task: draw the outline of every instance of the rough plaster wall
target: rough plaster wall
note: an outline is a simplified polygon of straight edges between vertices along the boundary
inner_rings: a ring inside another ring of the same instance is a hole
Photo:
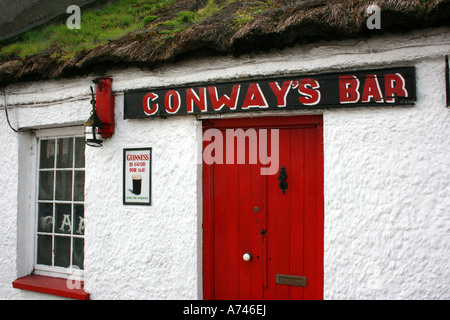
[[[1,237],[0,246],[0,277],[1,281],[0,290],[0,297],[8,297],[12,288],[11,284],[5,286],[5,279],[10,279],[15,277],[16,249],[16,238],[17,230],[16,226],[17,208],[17,179],[18,171],[16,166],[18,158],[18,136],[9,128],[4,114],[4,110],[1,110],[0,125],[0,135],[1,139],[0,148],[0,179],[1,192],[0,201],[1,201],[0,208],[0,233]],[[14,121],[15,114],[11,111],[11,121]]]
[[[448,299],[450,290],[449,251],[449,160],[449,110],[444,107],[445,92],[443,55],[449,51],[449,32],[444,28],[401,37],[388,36],[367,41],[354,40],[331,44],[323,43],[255,56],[194,61],[164,67],[151,73],[139,70],[125,70],[112,73],[116,95],[116,134],[100,149],[88,148],[86,154],[86,212],[85,287],[93,299],[194,299],[201,298],[201,181],[196,152],[199,145],[198,123],[190,116],[169,119],[123,120],[123,90],[276,74],[289,72],[306,73],[336,70],[385,67],[392,65],[416,65],[418,100],[415,107],[336,109],[306,111],[301,113],[324,113],[325,187],[325,299]],[[10,114],[14,124],[22,128],[52,126],[61,122],[67,124],[81,123],[89,114],[89,88],[91,77],[12,86],[5,91],[14,109]],[[8,128],[3,116],[0,121],[0,146],[2,190],[6,190],[0,199],[2,209],[0,279],[0,298],[55,298],[10,288],[18,273],[16,264],[17,202],[17,159],[18,155],[17,136]],[[153,147],[152,207],[124,206],[122,202],[122,148]]]
[[[324,113],[325,202],[325,297],[331,299],[449,299],[450,207],[450,122],[450,110],[445,108],[444,59],[433,60],[416,64],[417,90],[417,105],[413,107],[385,109],[381,108],[328,110]]]
[[[18,244],[18,208],[18,179],[19,171],[17,166],[19,159],[19,135],[10,128],[6,120],[4,109],[2,109],[0,119],[0,135],[1,139],[0,148],[0,184],[1,188],[0,203],[0,234],[1,238],[0,245],[0,299],[27,299],[42,300],[59,298],[46,295],[14,289],[11,282],[17,278],[19,269],[26,267],[26,263],[21,263],[17,254]],[[14,128],[18,128],[18,120],[16,110],[8,108],[9,117],[11,124]]]
[[[85,256],[86,290],[92,293],[92,299],[197,299],[197,281],[201,276],[197,274],[197,195],[196,134],[193,117],[182,117],[168,120],[147,120],[118,121],[115,134],[101,149],[89,148],[86,154],[86,164],[89,169],[86,174],[86,213],[86,249]],[[123,148],[136,147],[152,147],[152,206],[123,206],[122,199]],[[123,119],[122,107],[116,109],[118,119]],[[117,106],[123,106],[123,95],[117,97]]]
[[[76,102],[89,88],[84,87],[80,90],[80,86],[74,85],[73,81],[58,81],[46,83],[43,87],[39,84],[22,84],[15,87],[0,98],[0,160],[2,164],[0,168],[1,193],[0,200],[1,215],[0,232],[0,299],[32,299],[36,300],[57,299],[65,299],[59,297],[14,289],[11,282],[17,278],[29,274],[33,262],[30,257],[34,248],[34,242],[28,241],[34,237],[26,232],[34,229],[34,222],[28,217],[34,213],[29,201],[35,196],[31,193],[35,190],[34,179],[35,151],[32,147],[34,139],[27,132],[15,133],[7,123],[4,109],[6,96],[9,117],[12,127],[16,129],[22,129],[52,126],[58,123],[58,119],[68,125],[79,123],[84,120],[89,111],[89,106],[85,103]],[[20,172],[17,164],[21,163]],[[22,148],[18,147],[23,142]],[[23,181],[18,181],[19,176]],[[72,86],[67,87],[70,82]],[[37,106],[32,107],[35,102]]]

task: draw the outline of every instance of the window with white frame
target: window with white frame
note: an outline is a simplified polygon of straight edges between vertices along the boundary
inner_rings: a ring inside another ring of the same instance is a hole
[[[84,214],[85,148],[84,137],[80,136],[56,136],[38,138],[37,196],[36,215],[36,229],[35,251],[36,255],[35,270],[36,274],[56,273],[67,274],[69,269],[84,269]]]

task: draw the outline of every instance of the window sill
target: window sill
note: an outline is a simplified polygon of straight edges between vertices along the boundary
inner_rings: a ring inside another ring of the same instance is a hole
[[[89,300],[90,295],[82,289],[69,289],[67,285],[67,279],[59,278],[37,275],[30,275],[15,280],[12,284],[14,288],[48,294],[75,299],[82,300]],[[81,286],[82,288],[85,282],[81,282]]]

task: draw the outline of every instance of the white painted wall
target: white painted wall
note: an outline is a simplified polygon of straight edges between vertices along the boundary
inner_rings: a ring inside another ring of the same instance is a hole
[[[450,286],[449,273],[450,241],[450,162],[448,156],[450,152],[450,110],[445,108],[444,75],[444,64],[442,59],[417,62],[417,105],[411,108],[339,110],[330,110],[324,114],[325,199],[325,293],[328,298],[337,299],[448,299]]]
[[[201,218],[198,214],[197,201],[198,194],[197,189],[196,131],[193,117],[182,117],[168,120],[143,121],[122,121],[118,122],[114,137],[100,149],[89,149],[86,156],[87,167],[97,169],[86,171],[86,205],[85,224],[91,228],[86,230],[85,270],[86,278],[86,290],[92,293],[92,299],[112,299],[116,298],[137,299],[141,298],[156,299],[198,299],[197,287],[200,280],[197,252],[200,247],[198,240]],[[152,206],[122,206],[123,147],[152,147]],[[117,105],[123,105],[123,95],[117,98]],[[117,110],[119,119],[122,117],[122,110]]]
[[[201,144],[200,123],[192,115],[166,119],[123,120],[123,90],[293,73],[310,73],[395,66],[415,65],[417,74],[417,104],[413,107],[381,107],[311,110],[299,114],[322,113],[324,118],[325,194],[325,299],[450,299],[449,245],[450,211],[450,110],[445,108],[444,56],[450,51],[450,30],[443,28],[367,40],[350,40],[337,43],[322,43],[238,58],[216,58],[208,60],[194,60],[163,67],[153,72],[130,69],[111,73],[116,99],[116,132],[101,149],[88,148],[86,152],[86,209],[85,288],[94,299],[202,299],[201,168],[198,164],[198,149]],[[14,289],[11,284],[16,277],[26,275],[31,270],[32,250],[29,244],[33,225],[27,222],[33,203],[35,147],[31,135],[16,135],[8,126],[4,116],[0,116],[0,175],[2,190],[0,201],[2,220],[0,227],[0,299],[55,298]],[[78,124],[86,120],[90,112],[89,95],[92,76],[83,78],[22,84],[8,87],[5,92],[12,125],[21,129]],[[124,206],[122,202],[122,150],[133,147],[152,147],[152,207]],[[0,96],[0,105],[4,114],[4,99]],[[19,158],[21,181],[17,182]]]

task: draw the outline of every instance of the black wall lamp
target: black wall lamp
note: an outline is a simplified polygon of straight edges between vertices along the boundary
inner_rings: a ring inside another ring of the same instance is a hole
[[[92,98],[90,102],[92,105],[92,109],[90,117],[84,125],[85,127],[84,133],[85,137],[85,142],[88,146],[95,147],[100,147],[104,144],[98,131],[103,125],[97,113],[96,104],[95,98],[92,86],[91,85],[91,90]]]

